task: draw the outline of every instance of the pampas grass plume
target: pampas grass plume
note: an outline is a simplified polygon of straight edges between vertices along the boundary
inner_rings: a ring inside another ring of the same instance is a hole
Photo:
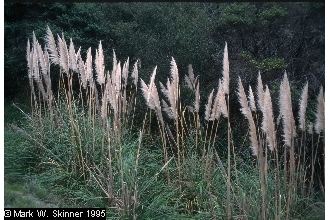
[[[263,96],[264,100],[262,106],[263,106],[262,111],[263,114],[262,127],[263,132],[266,134],[266,137],[269,149],[272,151],[273,151],[276,144],[274,119],[273,115],[273,111],[272,102],[269,89],[267,85]]]
[[[325,125],[325,119],[324,110],[325,106],[324,101],[323,86],[321,86],[317,99],[318,102],[317,107],[316,117],[315,130],[316,133],[319,134],[323,131],[324,131]]]
[[[101,85],[103,85],[105,82],[105,78],[104,69],[105,71],[104,62],[104,57],[102,45],[101,40],[99,43],[98,49],[96,50],[95,61],[95,67],[97,75],[97,82]]]
[[[136,87],[137,87],[138,79],[138,59],[134,64],[132,74],[131,72],[131,77],[133,81],[133,83],[135,86]]]
[[[290,87],[287,75],[285,71],[283,79],[280,86],[280,113],[282,118],[283,124],[283,135],[285,143],[288,147],[292,145],[292,140],[296,134],[295,129],[295,123],[292,110],[291,94]]]
[[[77,71],[77,62],[75,50],[74,45],[72,39],[73,38],[70,38],[69,53],[69,68],[73,71]]]
[[[214,90],[213,88],[212,90],[208,97],[208,101],[205,107],[205,120],[208,121],[210,120],[210,116],[212,105],[212,103]]]
[[[240,76],[239,78],[238,89],[237,93],[239,97],[239,101],[241,105],[241,109],[240,109],[242,113],[248,121],[249,125],[249,131],[251,144],[252,154],[255,156],[259,155],[258,154],[258,146],[259,146],[257,137],[255,124],[253,119],[251,110],[248,105],[248,102],[241,80]]]
[[[263,106],[263,102],[264,98],[263,99],[264,92],[264,88],[261,76],[260,71],[258,71],[257,86],[257,100],[258,106],[260,111],[262,111]]]
[[[46,47],[49,53],[51,62],[54,64],[59,64],[59,58],[58,49],[56,45],[56,40],[55,42],[54,36],[51,30],[47,24],[46,38],[45,36],[46,46]]]
[[[299,106],[299,110],[298,114],[299,118],[299,128],[303,131],[305,131],[306,125],[305,121],[306,117],[306,115],[305,117],[307,105],[308,95],[308,82],[307,82],[304,87],[301,96]]]
[[[93,75],[92,58],[92,54],[91,49],[90,47],[87,51],[87,55],[85,65],[85,69],[86,77],[87,81],[91,83],[93,80]]]
[[[211,120],[219,119],[221,115],[222,115],[227,118],[228,116],[227,105],[225,99],[225,92],[223,82],[220,80],[219,80],[217,93],[214,99],[213,104],[212,111],[210,119]]]
[[[253,92],[251,86],[249,86],[249,93],[248,97],[249,101],[249,105],[252,112],[255,112],[256,110],[255,100]]]
[[[200,87],[199,80],[197,80],[197,82],[195,92],[195,97],[194,106],[194,110],[195,112],[199,112],[200,104]]]
[[[225,42],[225,44],[223,56],[223,77],[222,82],[223,80],[224,93],[227,94],[229,93],[229,64],[228,53],[227,42]]]

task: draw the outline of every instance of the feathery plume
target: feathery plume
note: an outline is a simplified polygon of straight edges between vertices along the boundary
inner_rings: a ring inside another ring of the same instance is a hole
[[[263,116],[262,125],[262,129],[266,135],[266,137],[269,149],[272,151],[273,151],[276,145],[275,127],[274,123],[273,110],[272,103],[270,93],[268,86],[266,84],[266,89],[263,96],[264,100],[262,106],[263,106],[262,110]]]
[[[101,41],[99,43],[98,49],[96,50],[95,61],[95,67],[97,75],[97,82],[101,85],[103,85],[105,83],[105,79],[104,70],[105,69],[104,64],[104,56]]]
[[[65,53],[63,57],[64,60],[65,58],[65,63],[67,64],[63,65],[66,67],[67,71],[68,74],[69,72],[69,53],[68,48],[63,32],[62,33],[62,42],[63,50]]]
[[[33,79],[37,82],[38,89],[41,93],[43,98],[43,100],[47,100],[47,95],[45,91],[39,69],[40,65],[38,53],[38,42],[35,37],[34,32],[33,35],[33,40],[32,57],[32,75]]]
[[[324,101],[323,86],[321,86],[318,96],[317,100],[318,102],[317,107],[317,111],[315,115],[316,115],[315,130],[316,133],[319,134],[323,131],[324,131],[325,125],[325,119],[324,110],[325,106]]]
[[[76,72],[77,70],[77,62],[75,50],[74,45],[72,39],[73,38],[70,38],[69,53],[69,61],[68,66],[69,64],[69,69],[71,69],[71,70]]]
[[[134,65],[133,68],[133,70],[131,74],[131,77],[133,81],[133,83],[135,86],[136,87],[137,87],[138,79],[138,60],[137,60]]]
[[[240,76],[239,78],[238,89],[237,93],[239,98],[239,101],[241,105],[241,109],[240,109],[242,113],[248,121],[249,125],[249,138],[250,138],[252,154],[255,156],[259,155],[258,154],[258,150],[259,146],[257,137],[255,124],[253,118],[251,110],[249,107],[247,98],[246,97],[246,96],[243,85],[242,84]]]
[[[170,119],[175,119],[175,112],[173,112],[171,107],[168,105],[166,101],[162,99],[162,111],[164,111]]]
[[[280,86],[280,113],[282,118],[283,126],[283,134],[284,140],[286,145],[290,147],[292,142],[292,140],[295,136],[296,135],[295,128],[295,123],[292,110],[291,94],[289,82],[287,77],[287,73],[285,71],[283,79]]]
[[[179,78],[177,65],[176,62],[172,56],[171,63],[171,71],[170,69],[171,75],[171,85],[172,83],[174,90],[175,88],[175,92],[176,98],[178,94],[177,94],[179,82]]]
[[[46,66],[48,75],[50,74],[50,57],[46,47],[44,45],[44,49],[43,51],[45,66]]]
[[[118,76],[117,71],[118,64],[115,52],[114,48],[113,50],[113,63],[111,75],[113,87],[115,94],[117,93],[117,89],[115,89],[119,86],[118,83],[119,79],[121,82],[121,76]],[[120,64],[119,67],[120,69]]]
[[[116,68],[115,69],[115,73],[113,79],[114,77],[114,84],[116,91],[116,93],[120,93],[121,92],[122,84],[122,72],[121,65],[120,61],[119,61]]]
[[[163,126],[164,126],[164,122],[163,117],[161,113],[161,108],[160,101],[157,89],[154,80],[155,82],[155,78],[157,67],[158,66],[156,66],[153,71],[152,76],[151,76],[149,85],[148,87],[142,79],[141,80],[141,87],[143,94],[144,97],[147,103],[147,105],[150,109],[155,110],[157,116],[162,125]]]
[[[80,46],[76,54],[75,55],[77,63],[78,66],[78,61],[79,55],[81,58],[81,48]]]
[[[227,94],[229,93],[229,64],[228,53],[227,42],[225,42],[225,46],[223,56],[223,77],[222,82],[223,80],[224,93]]]
[[[80,47],[76,55],[77,57],[77,61],[78,69],[82,85],[85,90],[87,86],[87,82],[86,73],[85,64],[81,56],[80,51]]]
[[[184,78],[185,84],[190,90],[195,91],[195,85],[197,78],[195,80],[194,72],[193,74],[193,69],[191,64],[189,64],[188,67],[188,75],[185,75]]]
[[[306,117],[305,115],[307,106],[308,94],[308,82],[307,82],[304,87],[301,95],[299,107],[299,115],[298,113],[299,119],[299,128],[303,131],[305,131],[306,126],[305,121]]]
[[[59,58],[59,62],[61,69],[62,67],[63,72],[68,74],[69,72],[68,60],[69,56],[68,55],[68,51],[64,37],[63,32],[62,34],[62,38],[58,35],[57,34],[58,42]]]
[[[59,56],[58,51],[55,40],[54,36],[48,25],[47,26],[46,36],[45,39],[46,43],[46,47],[49,53],[51,63],[55,64],[59,64]]]
[[[207,121],[211,120],[210,119],[212,104],[214,89],[212,89],[212,90],[208,97],[208,101],[205,107],[205,120]]]
[[[193,69],[191,64],[189,64],[188,67],[188,75],[186,75],[184,76],[185,86],[195,93],[195,99],[193,105],[194,106],[188,106],[188,110],[192,112],[199,112],[200,100],[200,96],[199,83],[198,76],[195,77],[194,72],[193,74]]]
[[[176,111],[176,100],[175,89],[172,87],[176,86],[172,83],[171,83],[169,79],[167,79],[166,87],[160,82],[161,91],[162,91],[165,96],[169,101],[169,105],[165,100],[162,100],[163,107],[163,111],[165,111],[171,119],[176,119],[177,116]]]
[[[169,96],[169,92],[165,86],[160,82],[159,83],[161,91],[164,95],[167,99]],[[169,83],[169,80],[168,81]]]
[[[195,92],[195,97],[194,106],[194,110],[195,112],[199,112],[200,104],[200,91],[199,80],[197,80],[197,82]]]
[[[117,92],[115,87],[114,82],[109,73],[109,70],[107,73],[107,81],[105,90],[107,93],[107,101],[110,102],[111,108],[115,111],[113,112],[118,112],[118,102],[116,96],[117,98]]]
[[[28,71],[28,77],[31,78],[32,78],[32,62],[33,62],[31,58],[32,58],[31,53],[32,55],[31,50],[31,45],[29,39],[28,39],[27,43],[26,56]]]
[[[123,112],[126,112],[127,102],[127,94],[126,90],[128,78],[129,66],[129,57],[128,57],[122,68],[122,77],[124,82],[123,82],[122,86],[123,96],[122,94],[123,108]]]
[[[163,107],[163,111],[164,111],[168,114],[169,118],[177,120],[178,115],[177,112],[178,95],[179,89],[179,79],[177,66],[175,61],[173,57],[172,56],[171,64],[171,68],[170,73],[171,75],[170,79],[167,79],[166,87],[161,83],[160,82],[161,91],[162,91],[169,102],[169,104],[167,104],[165,100],[162,101]]]
[[[225,99],[225,94],[224,89],[223,82],[219,79],[218,87],[216,96],[215,97],[213,103],[212,111],[211,113],[210,120],[220,119],[221,113],[224,117],[228,117],[227,107]]]
[[[150,96],[151,98],[153,93],[153,89],[155,89],[156,88],[155,83],[154,84],[157,68],[157,66],[156,66],[153,71],[152,75],[150,79],[149,90],[148,89],[147,102],[151,101],[150,100]]]
[[[34,30],[32,33],[32,43],[33,47],[35,47],[37,42],[36,36]]]
[[[48,100],[51,101],[53,99],[53,95],[51,87],[50,69],[50,61],[49,54],[46,47],[44,47],[43,56],[44,60],[44,64],[46,68],[46,74],[44,74],[44,78],[46,83],[47,89]]]
[[[124,83],[124,87],[126,87],[127,83],[129,68],[129,56],[123,66],[122,75],[122,76]]]
[[[262,111],[263,106],[263,102],[264,98],[263,99],[264,92],[264,88],[261,76],[260,71],[258,71],[257,86],[257,103],[260,111]]]
[[[38,52],[37,53],[36,43],[34,43],[34,45],[32,49],[32,66],[33,72],[32,70],[32,75],[35,81],[39,82],[41,79],[40,80],[39,69]]]
[[[108,113],[107,108],[108,104],[107,99],[107,92],[104,92],[103,96],[102,97],[101,112],[101,119],[104,120],[107,118],[107,111]]]
[[[113,50],[113,68],[112,73],[114,73],[117,66],[117,60],[114,48]]]
[[[188,67],[188,76],[192,83],[193,82],[195,81],[195,76],[194,76],[192,64],[189,64]]]
[[[92,57],[91,48],[89,48],[87,52],[87,55],[85,65],[85,70],[86,80],[90,83],[92,83],[93,79],[93,72],[92,61]]]
[[[37,53],[39,64],[41,70],[41,74],[42,72],[43,76],[46,76],[48,72],[48,67],[46,63],[48,62],[45,59],[43,51],[40,44],[39,44],[37,40],[36,44],[36,47]]]
[[[255,112],[256,110],[255,100],[253,92],[251,87],[249,84],[249,93],[248,98],[249,102],[249,106],[252,112]]]
[[[108,79],[105,86],[104,93],[102,97],[101,115],[101,117],[104,121],[107,117],[108,111],[108,106],[109,96],[111,84],[111,79],[109,79],[109,74],[107,71],[107,79]]]
[[[188,76],[186,75],[184,76],[185,86],[187,87],[191,90],[193,90],[193,86]]]
[[[33,80],[33,52],[31,50],[31,45],[29,40],[28,38],[27,46],[27,50],[26,55],[28,71],[28,75],[30,87],[32,94],[35,96]]]
[[[175,109],[172,109],[172,104],[176,103],[175,102],[174,98],[175,98],[174,92],[175,91],[171,90],[171,86],[172,86],[168,78],[167,81],[166,87],[160,82],[159,81],[161,91],[164,95],[169,101],[170,105],[164,100],[162,100],[162,110],[167,114],[170,119],[175,119]]]
[[[140,81],[141,86],[141,90],[146,101],[147,102],[147,106],[152,109],[155,107],[151,105],[150,106],[148,96],[149,92],[149,88],[147,84],[145,83],[143,79],[140,79],[141,83]]]
[[[31,53],[31,46],[29,38],[27,42],[26,54],[26,58],[29,63],[30,51]]]

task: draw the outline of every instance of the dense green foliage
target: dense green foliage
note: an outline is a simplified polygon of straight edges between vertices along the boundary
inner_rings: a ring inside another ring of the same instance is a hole
[[[141,75],[149,73],[154,66],[158,65],[158,75],[162,81],[169,67],[170,56],[174,57],[179,65],[179,71],[182,75],[187,72],[187,64],[192,63],[196,74],[200,76],[201,82],[209,88],[215,85],[221,72],[223,43],[227,40],[229,47],[229,55],[231,62],[231,75],[234,82],[239,74],[245,83],[253,83],[259,69],[266,83],[277,81],[286,69],[290,80],[299,87],[308,79],[312,93],[316,94],[320,85],[324,80],[324,4],[318,3],[177,3],[116,3],[110,4],[104,3],[51,4],[5,3],[5,92],[6,98],[20,97],[27,87],[27,80],[25,54],[26,41],[34,29],[38,38],[43,37],[47,23],[56,34],[63,31],[66,37],[72,38],[75,43],[82,46],[84,54],[89,46],[96,48],[99,39],[103,42],[106,60],[106,68],[111,68],[111,53],[114,48],[120,60],[124,60],[129,56],[133,60],[140,58],[142,65]],[[201,90],[203,97],[209,91]]]
[[[8,123],[13,122],[21,126],[9,125],[5,130],[5,207],[107,207],[107,200],[91,177],[87,182],[76,172],[69,169],[70,159],[63,152],[69,154],[72,147],[70,130],[66,129],[67,124],[63,124],[57,128],[53,128],[47,123],[49,119],[27,118],[16,107],[6,106]],[[156,136],[149,136],[146,131],[141,153],[138,177],[139,205],[136,210],[139,219],[225,219],[225,201],[226,189],[224,164],[219,163],[211,164],[206,168],[204,163],[194,150],[189,151],[186,161],[182,166],[183,172],[182,190],[174,179],[172,184],[167,183],[162,171],[162,156],[160,143]],[[237,166],[233,174],[233,210],[244,219],[259,219],[260,200],[259,177],[254,160],[246,160],[237,154]],[[301,219],[324,219],[324,197],[319,191],[311,196],[307,197],[298,194],[297,201],[293,207],[291,217]],[[125,138],[123,142],[124,169],[125,180],[130,181],[137,148],[137,136],[133,135]],[[273,172],[269,172],[268,183],[269,214],[275,212],[273,195],[275,190]],[[108,215],[109,219],[117,219],[121,216],[117,209],[108,208]],[[169,164],[171,175],[175,175],[176,171],[173,159]],[[84,143],[94,142],[92,136],[86,136]],[[282,216],[285,212],[285,199],[283,198]],[[280,190],[285,194],[285,188],[284,183]],[[100,134],[96,134],[96,139],[101,139]],[[116,185],[121,183],[116,177]],[[57,160],[51,159],[61,157]],[[42,147],[47,147],[48,151]],[[280,178],[284,178],[282,173]]]

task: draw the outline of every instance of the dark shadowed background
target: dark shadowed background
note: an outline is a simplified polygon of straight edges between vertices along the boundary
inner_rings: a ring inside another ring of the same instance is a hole
[[[84,58],[88,47],[96,48],[99,41],[102,41],[105,53],[106,69],[112,69],[112,50],[115,49],[117,55],[122,62],[129,56],[132,63],[139,57],[142,64],[140,72],[141,77],[145,79],[150,75],[153,67],[158,64],[158,72],[157,77],[163,82],[168,75],[171,55],[176,59],[181,77],[187,73],[187,64],[192,63],[195,74],[200,75],[202,90],[202,101],[217,83],[222,71],[222,58],[224,43],[228,41],[231,81],[231,92],[235,91],[237,75],[241,76],[244,86],[251,84],[254,89],[258,70],[260,70],[264,81],[269,85],[272,92],[277,93],[279,86],[279,81],[286,69],[292,86],[293,100],[297,100],[303,85],[308,79],[311,99],[315,99],[320,85],[324,83],[324,4],[308,2],[302,3],[123,3],[85,3],[67,4],[55,3],[39,4],[19,3],[5,3],[5,95],[6,101],[20,98],[28,97],[28,83],[26,63],[25,59],[27,38],[31,38],[33,30],[42,45],[47,23],[55,34],[63,32],[67,39],[72,38],[77,47],[81,46]]]

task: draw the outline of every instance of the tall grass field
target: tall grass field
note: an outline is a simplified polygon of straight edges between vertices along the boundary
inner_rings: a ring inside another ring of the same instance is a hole
[[[201,96],[201,90],[205,90],[193,68],[193,64],[179,71],[175,58],[170,58],[167,80],[159,80],[157,65],[150,72],[148,78],[142,79],[139,75],[141,60],[117,60],[115,49],[111,58],[104,59],[103,47],[107,42],[99,42],[97,48],[90,48],[86,51],[74,45],[73,41],[62,34],[54,34],[48,26],[40,42],[34,32],[28,41],[26,50],[27,72],[30,88],[29,111],[18,105],[12,106],[24,118],[22,123],[10,123],[5,132],[5,171],[9,173],[15,170],[33,177],[34,185],[40,184],[42,195],[52,194],[58,198],[38,205],[48,207],[106,207],[108,219],[324,219],[324,180],[318,169],[324,165],[324,91],[321,85],[316,102],[312,102],[308,94],[308,81],[300,91],[299,100],[293,100],[288,74],[284,71],[278,92],[271,92],[271,86],[263,82],[261,71],[252,85],[248,85],[239,77],[232,78],[230,68],[230,46],[224,41],[223,66],[219,71],[218,86],[207,92],[207,97]],[[239,103],[241,115],[233,117],[232,102]],[[7,198],[15,199],[13,195],[8,193]],[[314,113],[307,116],[307,109]]]

